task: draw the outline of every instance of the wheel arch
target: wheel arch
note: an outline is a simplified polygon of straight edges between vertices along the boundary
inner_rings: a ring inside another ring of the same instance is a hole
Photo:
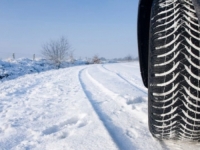
[[[140,69],[143,82],[146,88],[147,87],[148,89],[148,58],[149,40],[149,31],[150,21],[151,9],[153,1],[154,0],[141,0],[139,1],[138,12],[138,22],[137,27],[138,45],[138,51],[139,57]]]

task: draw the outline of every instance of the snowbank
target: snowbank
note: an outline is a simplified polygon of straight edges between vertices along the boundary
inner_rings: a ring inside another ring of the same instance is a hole
[[[30,60],[32,59],[24,58],[19,58],[21,59],[12,60],[14,59],[0,60],[0,80],[3,81],[18,78],[16,77],[22,76],[26,74],[39,73],[45,71],[51,70],[56,68],[51,62],[44,59]],[[85,61],[79,60],[77,60],[72,64],[68,62],[63,62],[61,66],[61,68],[65,68],[71,66],[81,65],[85,64]]]

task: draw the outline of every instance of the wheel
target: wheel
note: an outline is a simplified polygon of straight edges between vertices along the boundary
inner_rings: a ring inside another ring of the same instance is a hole
[[[191,0],[154,0],[152,5],[150,26],[149,49],[149,54],[148,63],[149,61],[148,77],[149,81],[148,86],[149,91],[148,94],[149,100],[148,104],[149,122],[149,129],[153,136],[159,139],[192,140],[200,141],[200,34],[199,25],[195,9]]]

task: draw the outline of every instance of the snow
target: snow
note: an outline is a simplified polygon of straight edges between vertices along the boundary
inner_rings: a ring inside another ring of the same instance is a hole
[[[147,150],[190,149],[199,149],[200,143],[192,143],[172,141],[159,141],[152,137],[148,129],[147,90],[143,85],[141,80],[139,66],[138,62],[130,63],[101,64],[97,65],[85,65],[65,68],[57,70],[50,70],[45,72],[21,75],[16,72],[16,77],[12,79],[7,79],[0,83],[0,149],[22,150],[32,149],[37,150],[128,150]]]
[[[25,74],[39,73],[45,71],[51,70],[53,69],[57,69],[53,63],[45,59],[41,59],[33,60],[26,58],[20,58],[18,59],[14,59],[0,60],[0,80],[3,81],[17,78],[20,76],[27,75]],[[62,68],[64,68],[72,66],[82,65],[86,64],[86,60],[75,60],[73,64],[68,61],[66,61],[62,62],[61,67]]]

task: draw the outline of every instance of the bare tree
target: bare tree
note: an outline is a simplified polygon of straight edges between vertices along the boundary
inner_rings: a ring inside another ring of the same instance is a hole
[[[124,56],[124,60],[129,62],[133,60],[133,58],[130,54],[125,57]]]
[[[97,64],[101,63],[101,61],[99,57],[97,56],[99,55],[95,55],[92,60],[92,63]]]
[[[43,45],[43,47],[42,54],[43,54],[45,58],[50,60],[54,63],[57,68],[60,68],[62,62],[68,57],[69,53],[69,51],[70,47],[66,38],[65,37],[61,37],[60,39],[56,41],[57,40],[52,40],[49,42]]]

